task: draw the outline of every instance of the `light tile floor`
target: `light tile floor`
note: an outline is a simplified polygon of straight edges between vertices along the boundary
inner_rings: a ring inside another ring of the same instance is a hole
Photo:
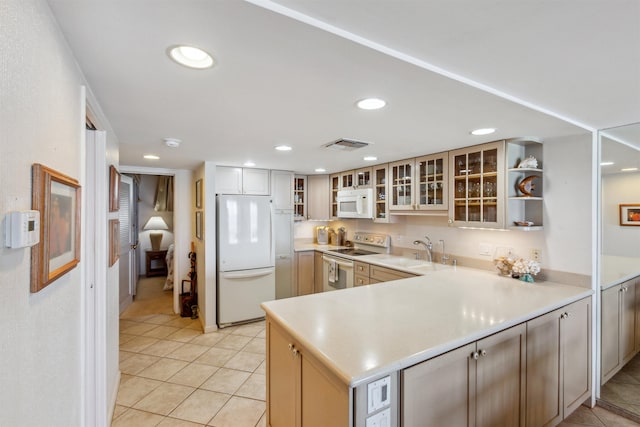
[[[601,400],[611,405],[628,412],[635,420],[640,420],[640,353],[629,362],[601,388]]]
[[[120,319],[120,368],[122,375],[113,416],[112,427],[176,426],[254,427],[266,426],[265,405],[265,322],[260,322],[227,328],[206,335],[201,332],[200,321],[169,314],[158,314]]]

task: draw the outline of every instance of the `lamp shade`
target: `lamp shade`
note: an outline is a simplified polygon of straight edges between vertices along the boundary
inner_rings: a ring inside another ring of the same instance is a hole
[[[166,223],[162,217],[158,216],[152,216],[146,223],[143,228],[145,230],[167,230],[169,229]]]

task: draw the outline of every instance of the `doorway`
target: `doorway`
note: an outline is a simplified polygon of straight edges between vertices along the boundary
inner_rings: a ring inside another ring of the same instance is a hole
[[[173,301],[173,263],[174,245],[173,222],[173,177],[164,175],[140,174],[122,174],[120,203],[121,245],[120,281],[120,318],[133,318],[155,314],[174,314]]]

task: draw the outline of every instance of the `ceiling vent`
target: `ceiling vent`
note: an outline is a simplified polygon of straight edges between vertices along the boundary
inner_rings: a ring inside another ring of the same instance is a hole
[[[333,149],[343,151],[352,151],[361,148],[366,147],[370,145],[369,143],[353,140],[345,139],[339,139],[324,145],[325,148]]]

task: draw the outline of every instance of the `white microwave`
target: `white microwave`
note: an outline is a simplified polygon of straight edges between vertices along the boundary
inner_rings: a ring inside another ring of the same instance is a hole
[[[340,190],[337,194],[337,216],[341,218],[365,218],[374,219],[374,210],[373,189],[369,188],[362,189]]]

